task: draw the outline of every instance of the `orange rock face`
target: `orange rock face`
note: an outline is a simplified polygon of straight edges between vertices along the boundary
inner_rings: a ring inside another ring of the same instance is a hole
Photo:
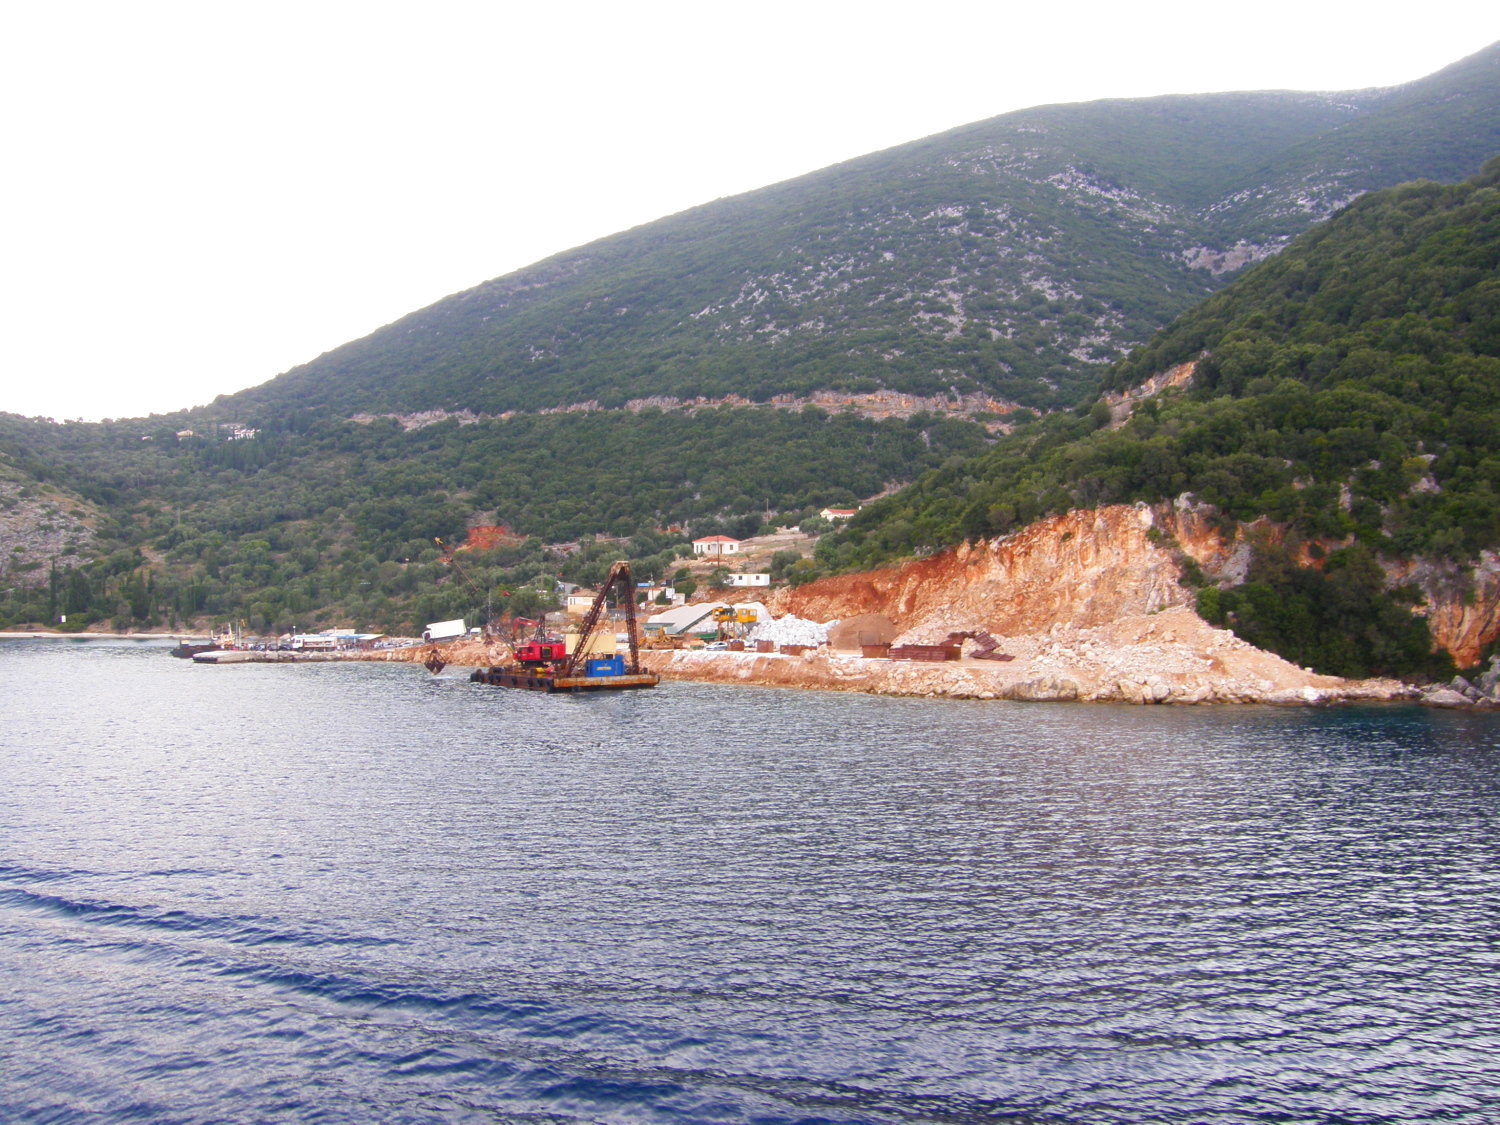
[[[772,609],[824,622],[863,613],[884,613],[904,631],[934,619],[952,620],[956,627],[983,628],[1000,635],[1044,632],[1056,624],[1084,628],[1191,602],[1192,594],[1178,583],[1179,570],[1171,551],[1154,543],[1147,533],[1158,524],[1158,513],[1147,507],[1117,506],[1095,510],[1079,511],[1041,521],[1003,539],[954,549],[903,566],[855,575],[832,577],[779,593]]]
[[[859,574],[832,577],[774,594],[771,610],[825,622],[866,613],[885,614],[903,631],[924,627],[981,628],[1000,635],[1044,633],[1053,628],[1093,628],[1127,617],[1193,604],[1193,591],[1180,585],[1177,551],[1195,560],[1210,577],[1229,585],[1243,582],[1251,553],[1243,527],[1226,536],[1211,509],[1178,503],[1081,510],[1046,519],[1002,539],[963,546],[896,567]],[[1426,596],[1426,613],[1435,643],[1453,654],[1461,668],[1475,665],[1484,646],[1500,636],[1500,558],[1489,554],[1466,576],[1419,565],[1391,569],[1392,583],[1416,583]]]
[[[1392,569],[1392,582],[1414,584],[1421,590],[1427,603],[1427,617],[1430,630],[1436,643],[1451,653],[1459,667],[1468,668],[1478,663],[1483,648],[1500,636],[1500,557],[1486,551],[1472,571],[1460,572],[1455,568],[1416,563]]]

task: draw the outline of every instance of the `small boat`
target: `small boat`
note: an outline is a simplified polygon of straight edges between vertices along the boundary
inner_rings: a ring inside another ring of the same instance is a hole
[[[180,658],[189,659],[201,653],[207,652],[218,651],[221,647],[211,640],[199,642],[183,639],[169,652],[172,656]]]
[[[172,656],[186,659],[190,659],[202,653],[213,652],[240,647],[241,637],[238,630],[232,625],[227,625],[222,629],[216,629],[206,641],[193,640],[188,638],[182,638],[176,646],[170,651]]]

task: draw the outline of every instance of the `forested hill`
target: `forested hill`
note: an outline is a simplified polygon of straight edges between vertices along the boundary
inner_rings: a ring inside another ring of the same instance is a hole
[[[1271,92],[1188,96],[1050,106],[1012,113],[657,221],[566,253],[447,299],[216,406],[223,416],[270,421],[310,407],[339,416],[381,412],[534,410],[590,402],[611,408],[650,397],[798,396],[818,389],[980,393],[1040,408],[1079,401],[1093,393],[1101,370],[1222,284],[1243,264],[1264,257],[1362,192],[1417,178],[1458,179],[1500,150],[1500,44],[1423,80],[1397,88],[1333,94]]]
[[[1421,174],[1475,169],[1500,148],[1500,48],[1491,48],[1420,83],[1352,94],[1250,93],[1044,107],[994,119],[634,229],[450,298],[252,391],[173,418],[61,425],[0,414],[0,625],[59,620],[133,627],[235,619],[262,633],[329,623],[396,631],[482,611],[536,612],[559,578],[588,585],[623,550],[642,579],[672,576],[687,536],[803,523],[825,506],[847,507],[920,478],[918,486],[866,509],[847,536],[825,538],[817,566],[839,570],[1011,530],[1050,510],[1192,491],[1234,519],[1270,515],[1309,540],[1353,542],[1372,556],[1465,560],[1496,539],[1494,258],[1493,181],[1409,187],[1361,199],[1316,235],[1254,269],[1124,366],[1108,364],[1227,282],[1237,265],[1269,252],[1362,192]],[[1093,398],[1106,372],[1117,389],[1207,350],[1191,394],[1147,401],[1121,429]],[[997,418],[963,419],[946,399],[953,389],[1029,404],[1084,403],[996,442]],[[795,409],[814,390],[925,392],[898,410]],[[506,525],[521,541],[467,562],[463,581],[438,551],[479,525]],[[763,400],[781,394],[787,409],[675,408],[666,397]],[[640,411],[540,411],[594,400],[604,408],[656,398]],[[471,412],[457,417],[371,418],[428,411]]]
[[[1500,157],[1478,176],[1456,186],[1417,182],[1367,196],[1186,315],[1110,372],[1109,384],[1124,393],[1174,364],[1195,363],[1190,389],[1099,403],[1025,426],[976,458],[949,463],[895,496],[865,507],[845,534],[819,545],[825,566],[858,567],[968,539],[1006,533],[1045,514],[1106,503],[1166,500],[1188,493],[1233,521],[1268,519],[1286,531],[1287,558],[1262,558],[1261,584],[1284,602],[1295,579],[1285,565],[1298,544],[1311,544],[1329,574],[1359,575],[1358,589],[1343,591],[1372,621],[1380,579],[1374,562],[1421,559],[1461,571],[1484,550],[1500,546],[1500,338]],[[1351,661],[1321,661],[1335,671],[1392,670],[1392,666]],[[1327,636],[1346,636],[1353,626],[1331,623]]]

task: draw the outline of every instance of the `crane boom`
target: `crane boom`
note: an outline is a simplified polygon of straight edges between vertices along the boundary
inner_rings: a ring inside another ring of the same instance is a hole
[[[597,629],[604,612],[611,589],[618,588],[618,600],[626,610],[629,656],[626,675],[636,675],[640,673],[635,607],[635,590],[628,563],[622,560],[614,563],[582,622],[574,651],[568,657],[560,674],[565,677],[576,676],[580,667],[586,659],[590,640]]]

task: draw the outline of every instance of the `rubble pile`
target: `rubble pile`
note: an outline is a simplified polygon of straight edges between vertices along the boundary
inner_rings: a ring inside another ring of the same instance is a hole
[[[1130,615],[1104,625],[1082,628],[1055,624],[1043,633],[995,637],[999,650],[1013,656],[1016,671],[1052,697],[1147,703],[1174,702],[1319,702],[1348,695],[1346,681],[1312,673],[1251,645],[1226,630],[1213,628],[1187,608],[1174,608],[1150,614]],[[934,617],[908,631],[913,643],[934,643],[938,638],[973,627],[961,618]]]
[[[889,660],[818,649],[795,661],[748,654],[734,661],[716,659],[716,653],[652,653],[651,668],[665,677],[912,696],[1007,700],[1120,702],[1141,704],[1262,703],[1306,705],[1356,700],[1413,699],[1410,687],[1393,681],[1349,681],[1309,672],[1209,625],[1189,610],[1177,608],[1126,617],[1088,629],[1056,625],[1042,633],[997,636],[998,649],[1013,658],[1005,662],[972,658],[974,641],[965,642],[966,660],[931,663]],[[974,631],[960,614],[931,616],[897,638],[904,644],[942,643],[951,633]],[[783,625],[789,636],[811,637],[810,622]]]
[[[815,647],[826,643],[828,631],[832,623],[820,623],[803,619],[791,614],[778,619],[760,621],[748,634],[747,642],[768,641],[776,645],[803,645]]]

